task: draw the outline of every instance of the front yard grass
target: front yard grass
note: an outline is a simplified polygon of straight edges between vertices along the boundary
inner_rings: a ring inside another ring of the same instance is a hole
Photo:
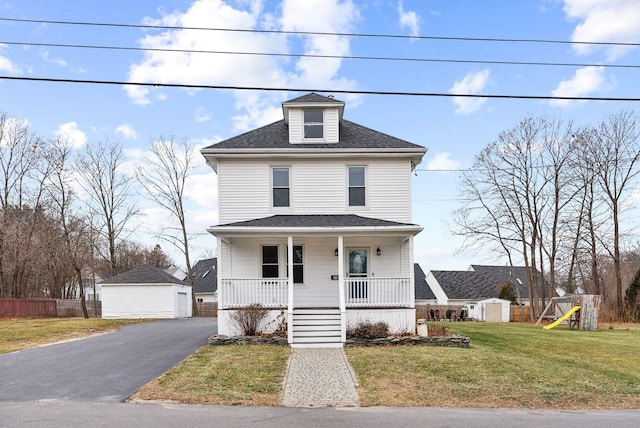
[[[88,319],[78,318],[49,318],[45,319],[14,319],[0,320],[0,354],[60,341],[83,337],[116,329],[123,325],[145,322],[150,320],[109,320],[92,318]]]
[[[446,323],[451,332],[471,337],[471,347],[467,349],[418,347],[384,348],[345,348],[347,355],[358,377],[361,402],[367,406],[418,406],[589,409],[611,409],[640,408],[640,330],[614,328],[595,332],[574,331],[561,327],[547,331],[538,326],[522,324]]]
[[[166,400],[181,403],[201,404],[277,406],[279,403],[283,379],[290,350],[286,346],[266,345],[249,345],[243,346],[231,345],[229,346],[204,346],[191,356],[159,378],[147,384],[131,397],[131,401],[142,400]]]

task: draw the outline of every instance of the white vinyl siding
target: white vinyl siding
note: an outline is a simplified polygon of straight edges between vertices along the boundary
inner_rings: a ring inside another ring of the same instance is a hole
[[[368,159],[367,164],[367,199],[365,207],[349,207],[347,202],[348,182],[347,165],[358,165],[358,159],[286,159],[290,172],[290,190],[291,206],[285,209],[287,214],[356,214],[364,216],[407,223],[411,223],[411,168],[409,160],[396,159]],[[283,208],[274,209],[271,205],[271,166],[283,162],[274,158],[260,161],[245,161],[221,159],[218,166],[219,198],[219,223],[224,224],[233,222],[266,217],[276,214],[282,213]]]
[[[125,318],[177,318],[191,315],[191,287],[175,284],[103,284],[103,298],[102,303],[103,307],[102,318],[108,319]],[[183,299],[182,304],[179,304],[179,299]]]

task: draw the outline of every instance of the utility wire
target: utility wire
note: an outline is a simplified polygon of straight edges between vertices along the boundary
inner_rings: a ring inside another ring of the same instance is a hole
[[[193,30],[248,33],[277,34],[304,35],[338,36],[351,37],[404,39],[417,40],[471,41],[476,42],[534,43],[594,45],[601,46],[640,46],[640,43],[628,42],[570,41],[563,40],[545,39],[501,38],[475,37],[432,36],[418,35],[414,36],[406,35],[375,33],[322,32],[252,29],[240,29],[205,27],[168,26],[162,25],[138,24],[126,24],[99,22],[27,19],[11,18],[0,18],[0,21],[45,24],[91,26],[149,29],[176,30]]]
[[[487,94],[467,94],[445,93],[414,92],[396,91],[378,91],[334,89],[269,87],[251,86],[217,85],[196,84],[136,82],[131,81],[95,80],[31,77],[0,75],[0,80],[64,83],[115,85],[122,85],[152,87],[167,87],[193,89],[210,89],[243,90],[275,92],[312,92],[369,95],[404,96],[464,98],[511,99],[550,100],[593,101],[608,101],[639,102],[640,98],[634,97],[590,97],[527,95]]]
[[[354,60],[391,61],[445,63],[487,64],[500,65],[554,66],[571,67],[595,67],[618,68],[628,68],[635,69],[640,68],[640,65],[622,64],[565,63],[547,62],[509,61],[484,60],[444,59],[401,57],[364,56],[329,55],[284,53],[256,52],[227,51],[161,48],[152,48],[117,46],[49,43],[24,42],[6,41],[0,41],[0,45],[13,45],[39,47],[70,48],[106,50],[141,51],[187,53],[262,56],[287,57],[297,57]]]

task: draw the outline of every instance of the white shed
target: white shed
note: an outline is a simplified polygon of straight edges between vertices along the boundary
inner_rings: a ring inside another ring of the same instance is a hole
[[[121,318],[183,318],[192,316],[192,289],[182,281],[156,267],[144,265],[105,280],[102,284],[102,318],[108,319]]]
[[[494,322],[510,322],[510,301],[496,298],[489,298],[491,299],[480,300],[475,302],[467,303],[466,305],[468,309],[468,316],[479,321]]]

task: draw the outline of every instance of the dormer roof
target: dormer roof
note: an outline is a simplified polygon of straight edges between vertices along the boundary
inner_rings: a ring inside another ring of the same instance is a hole
[[[333,96],[323,96],[313,92],[308,94],[307,94],[282,103],[284,122],[287,125],[289,116],[288,111],[291,107],[298,108],[321,108],[329,106],[332,107],[338,107],[339,115],[339,120],[342,120],[344,109],[344,102],[334,99]]]

